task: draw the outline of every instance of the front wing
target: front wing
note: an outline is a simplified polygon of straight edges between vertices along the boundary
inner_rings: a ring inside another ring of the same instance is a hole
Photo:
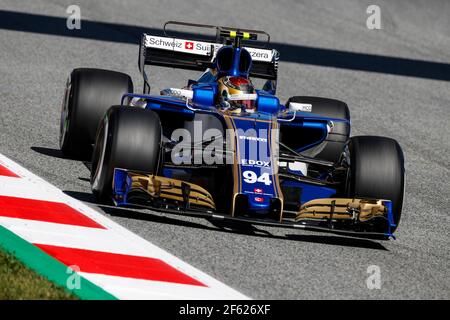
[[[395,227],[392,211],[392,205],[390,200],[353,198],[329,198],[315,199],[302,204],[293,216],[280,219],[269,217],[265,218],[243,215],[232,215],[217,212],[213,198],[209,192],[200,186],[180,180],[116,168],[114,173],[113,186],[113,200],[116,206],[125,207],[141,207],[164,212],[224,220],[246,222],[256,225],[263,225],[321,231],[343,234],[366,236],[381,236],[385,238],[394,237],[392,233]],[[367,231],[365,227],[374,219],[381,219],[385,221],[386,229],[381,231]]]

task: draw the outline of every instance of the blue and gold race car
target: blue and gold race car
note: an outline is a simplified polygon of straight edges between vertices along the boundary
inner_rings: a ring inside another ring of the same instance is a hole
[[[394,139],[375,136],[350,136],[350,113],[346,103],[334,99],[306,96],[293,96],[283,104],[276,95],[279,52],[269,48],[270,37],[266,32],[169,21],[164,27],[164,33],[160,35],[143,34],[139,52],[139,68],[143,76],[143,93],[133,93],[133,83],[129,75],[113,71],[83,68],[73,70],[67,82],[61,113],[60,148],[67,157],[91,160],[91,189],[100,201],[120,206],[142,207],[174,213],[261,224],[372,236],[386,239],[392,236],[399,223],[404,195],[404,160],[401,148]],[[150,94],[150,87],[145,67],[150,65],[204,72],[196,80],[189,80],[182,88],[166,88],[156,95]],[[186,39],[168,36],[167,25],[174,25],[215,30],[215,37],[203,39]],[[263,78],[260,90],[252,82]],[[263,43],[258,37],[268,38]]]

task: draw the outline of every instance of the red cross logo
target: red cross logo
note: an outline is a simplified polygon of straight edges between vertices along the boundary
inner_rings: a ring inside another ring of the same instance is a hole
[[[260,188],[255,188],[254,191],[256,193],[261,193],[264,191]]]

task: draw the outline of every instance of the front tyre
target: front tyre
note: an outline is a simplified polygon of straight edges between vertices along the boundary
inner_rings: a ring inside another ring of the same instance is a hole
[[[370,198],[391,200],[394,220],[396,226],[392,232],[396,229],[400,221],[403,203],[405,178],[404,159],[402,149],[396,140],[390,138],[374,136],[358,136],[350,138],[348,145],[348,150],[350,157],[350,167],[347,184],[347,195],[352,198]]]
[[[108,111],[106,115],[99,125],[96,142],[94,148],[91,172],[91,185],[92,191],[99,201],[106,202],[111,198],[114,169],[119,168],[130,170],[140,171],[152,174],[157,174],[158,170],[161,166],[161,153],[162,131],[159,117],[155,112],[143,109],[128,107],[113,106]]]

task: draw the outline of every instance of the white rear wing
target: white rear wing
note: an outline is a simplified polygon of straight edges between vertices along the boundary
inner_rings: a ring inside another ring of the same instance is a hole
[[[140,48],[139,67],[143,73],[145,65],[153,65],[184,69],[203,71],[212,66],[212,62],[217,52],[223,45],[219,43],[185,39],[170,37],[164,37],[147,34],[143,34]],[[261,78],[271,80],[276,80],[279,54],[275,49],[268,49],[243,46],[251,55],[253,62],[250,72],[250,76],[257,78]]]
[[[213,43],[193,40],[189,40],[169,37],[162,37],[144,34],[144,44],[146,48],[178,52],[203,56],[212,56],[214,57],[217,52],[224,44]],[[248,47],[243,46],[251,55],[253,61],[257,61],[269,63],[273,61],[275,52],[275,50],[258,48]]]

